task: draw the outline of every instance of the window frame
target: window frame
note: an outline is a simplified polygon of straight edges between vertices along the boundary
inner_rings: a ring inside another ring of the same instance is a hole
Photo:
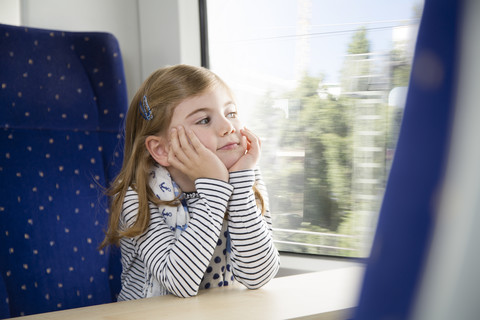
[[[208,28],[208,21],[207,4],[208,0],[198,0],[200,27],[199,25],[201,44],[201,59],[203,67],[210,68],[210,60]],[[319,259],[326,259],[330,261],[334,261],[343,262],[347,261],[355,263],[363,263],[368,257],[368,255],[364,257],[354,257],[317,253],[303,253],[279,249],[279,252],[284,256],[292,257],[295,261],[295,257],[311,257],[313,262]],[[337,234],[332,232],[331,236],[348,236],[350,235]],[[291,264],[292,268],[300,272],[300,270],[306,271],[307,270],[293,268],[294,264]],[[313,233],[322,234],[322,232],[299,232],[302,233]],[[284,230],[281,228],[277,228],[280,232],[285,231],[289,232],[289,230]],[[308,270],[311,271],[315,271],[316,269]],[[287,269],[291,268],[287,265]],[[388,176],[384,178],[387,180]],[[372,231],[375,232],[376,228]]]

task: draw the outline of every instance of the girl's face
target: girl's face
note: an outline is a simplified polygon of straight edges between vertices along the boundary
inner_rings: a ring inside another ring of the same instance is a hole
[[[228,169],[240,159],[245,153],[245,149],[242,143],[242,137],[240,130],[243,126],[238,117],[236,106],[227,91],[221,85],[203,94],[183,100],[174,110],[169,129],[182,125],[187,130],[191,129],[206,148],[207,148],[216,154]]]

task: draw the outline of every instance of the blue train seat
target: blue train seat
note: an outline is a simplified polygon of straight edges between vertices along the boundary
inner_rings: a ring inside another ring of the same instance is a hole
[[[0,26],[0,272],[7,296],[0,304],[8,303],[8,313],[11,317],[112,302],[120,290],[120,263],[118,249],[97,250],[103,238],[107,219],[108,201],[103,191],[114,178],[122,163],[123,126],[128,104],[122,58],[118,42],[112,34],[97,32],[68,32],[4,25]]]

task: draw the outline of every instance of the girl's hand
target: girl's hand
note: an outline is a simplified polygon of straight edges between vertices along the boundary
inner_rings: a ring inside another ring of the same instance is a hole
[[[231,172],[250,169],[254,169],[258,162],[260,158],[261,150],[261,143],[260,138],[253,133],[253,132],[246,128],[240,130],[243,137],[243,142],[246,152],[229,170]]]
[[[193,181],[199,178],[211,178],[221,180],[228,182],[229,176],[228,171],[222,161],[211,151],[205,147],[190,129],[187,133],[182,125],[178,128],[172,128],[170,135],[170,147],[168,151],[168,161],[171,166],[185,174]]]

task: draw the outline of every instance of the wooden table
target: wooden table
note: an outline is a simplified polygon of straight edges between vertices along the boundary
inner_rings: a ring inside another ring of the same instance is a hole
[[[47,320],[66,319],[70,320],[79,319],[86,320],[107,319],[196,319],[240,319],[244,320],[257,319],[290,319],[294,318],[311,319],[347,319],[356,305],[363,274],[363,267],[359,266],[275,278],[259,290],[249,290],[238,283],[232,286],[201,291],[196,297],[186,298],[179,298],[172,296],[163,296],[138,300],[112,303],[87,307],[40,314],[23,317],[22,319],[43,319]]]

